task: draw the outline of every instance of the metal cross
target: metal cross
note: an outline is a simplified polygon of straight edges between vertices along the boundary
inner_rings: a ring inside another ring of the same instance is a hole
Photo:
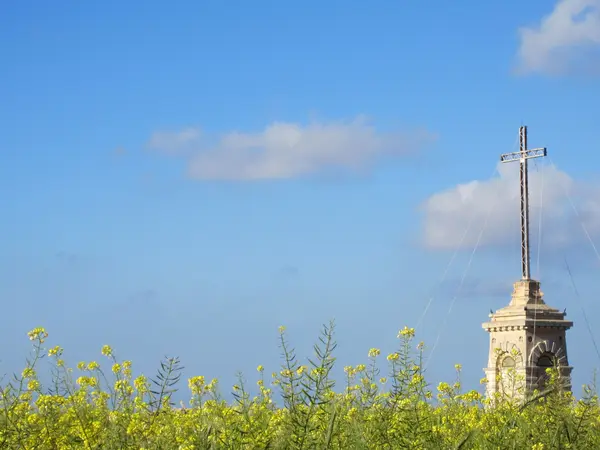
[[[521,254],[522,276],[522,280],[530,280],[530,257],[529,234],[529,208],[528,175],[528,169],[527,160],[533,158],[543,157],[547,155],[546,148],[527,149],[527,126],[520,126],[519,131],[520,151],[501,155],[500,160],[504,163],[516,161],[520,161],[520,207],[521,237]]]

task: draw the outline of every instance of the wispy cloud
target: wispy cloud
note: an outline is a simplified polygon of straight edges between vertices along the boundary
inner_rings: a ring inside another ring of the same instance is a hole
[[[324,169],[337,169],[362,170],[371,166],[386,157],[395,157],[411,154],[436,137],[427,131],[380,133],[361,116],[353,120],[324,123],[312,123],[305,125],[294,123],[276,122],[269,125],[262,131],[251,133],[233,131],[222,136],[215,145],[209,146],[202,142],[200,130],[189,127],[179,132],[155,132],[148,143],[150,148],[172,154],[185,154],[187,161],[187,173],[192,179],[249,180],[293,178],[318,172]]]
[[[519,29],[520,41],[517,72],[521,74],[539,73],[556,75],[576,71],[583,71],[596,70],[600,67],[597,58],[590,58],[591,54],[597,56],[600,49],[600,0],[560,0],[549,15],[542,18],[538,25]]]
[[[81,262],[81,256],[75,253],[70,252],[62,250],[56,253],[55,256],[60,263],[72,267],[76,265]]]
[[[134,305],[145,307],[157,304],[158,296],[157,292],[153,289],[148,288],[133,293],[129,295],[127,299],[127,303]]]
[[[183,154],[187,151],[196,149],[199,145],[202,134],[200,129],[195,127],[188,127],[177,131],[160,131],[152,134],[147,144],[148,148],[169,154]]]
[[[275,273],[275,278],[280,279],[291,279],[297,277],[299,274],[299,269],[297,266],[293,265],[286,265],[277,269]]]

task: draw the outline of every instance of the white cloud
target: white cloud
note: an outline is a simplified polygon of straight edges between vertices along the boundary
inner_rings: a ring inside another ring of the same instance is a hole
[[[518,69],[520,73],[535,73],[558,74],[567,72],[571,70],[587,70],[593,68],[596,63],[589,58],[591,51],[600,49],[600,0],[560,0],[550,14],[542,18],[541,22],[537,26],[529,28],[521,28],[519,32],[521,41],[518,53],[519,64]]]
[[[253,133],[231,132],[220,138],[216,145],[209,147],[200,142],[198,130],[188,129],[180,133],[155,133],[148,144],[154,148],[174,153],[185,147],[189,150],[188,169],[189,176],[196,179],[250,180],[291,178],[314,173],[324,169],[338,168],[360,170],[373,164],[383,157],[409,154],[435,136],[426,132],[384,134],[377,131],[362,116],[351,121],[339,122],[302,124],[279,122],[272,123],[262,131]]]
[[[481,181],[472,181],[433,195],[422,205],[424,216],[424,244],[431,249],[453,249],[459,247],[463,235],[462,248],[474,249],[482,229],[480,246],[499,246],[514,242],[518,239],[520,226],[519,200],[520,192],[518,162],[504,164],[499,163],[498,169],[500,176]],[[536,170],[535,166],[530,164],[529,177],[530,199],[530,226],[532,236],[537,234],[540,214],[542,210],[542,229],[544,246],[563,247],[585,238],[582,231],[580,219],[591,234],[600,234],[600,185],[587,186],[576,182],[568,175],[553,166],[545,165]],[[576,217],[568,198],[573,200],[581,219]]]

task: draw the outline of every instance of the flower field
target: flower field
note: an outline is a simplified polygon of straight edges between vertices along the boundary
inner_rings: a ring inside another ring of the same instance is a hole
[[[33,345],[32,354],[21,374],[3,378],[0,387],[0,449],[17,449],[318,449],[600,449],[600,410],[595,390],[585,386],[580,400],[562,390],[558,371],[549,368],[549,381],[544,392],[536,392],[523,403],[499,395],[493,399],[484,399],[478,391],[464,392],[461,388],[459,364],[455,380],[430,388],[423,374],[423,344],[414,343],[414,329],[405,328],[399,332],[397,351],[385,357],[375,348],[369,351],[364,365],[344,368],[346,382],[341,387],[332,381],[335,346],[333,324],[325,326],[314,348],[314,354],[303,366],[288,341],[284,327],[280,328],[279,343],[282,353],[282,365],[269,375],[262,366],[257,367],[258,386],[249,388],[242,377],[231,389],[234,400],[227,403],[221,396],[218,381],[197,376],[181,381],[181,367],[177,358],[165,359],[154,377],[132,376],[132,362],[118,360],[109,346],[104,346],[98,354],[103,361],[80,362],[74,369],[64,365],[62,348],[46,346],[48,335],[42,327],[28,333]],[[41,386],[37,367],[42,358],[51,358],[52,380],[49,386]],[[180,406],[170,401],[177,389],[189,389],[189,402]]]

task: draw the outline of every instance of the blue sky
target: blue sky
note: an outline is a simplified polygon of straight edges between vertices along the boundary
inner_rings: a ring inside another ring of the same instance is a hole
[[[576,325],[568,335],[576,390],[599,364],[579,306],[581,301],[592,323],[600,310],[594,303],[600,264],[566,201],[571,194],[595,243],[600,246],[600,197],[598,140],[600,9],[598,0],[564,0],[556,4],[505,2],[238,2],[227,6],[216,2],[143,3],[15,2],[1,7],[0,136],[1,242],[0,273],[2,372],[20,369],[29,345],[25,332],[41,324],[50,331],[50,342],[66,347],[68,361],[99,359],[99,347],[108,342],[145,373],[152,373],[164,354],[181,356],[187,374],[221,378],[225,392],[239,369],[252,381],[256,364],[278,370],[277,326],[286,324],[300,355],[308,356],[321,324],[335,317],[337,324],[339,368],[364,362],[371,346],[393,351],[397,330],[417,323],[433,291],[437,293],[417,333],[430,347],[439,339],[429,365],[431,382],[452,377],[454,363],[463,363],[467,387],[477,387],[487,361],[488,337],[481,326],[489,311],[509,302],[510,284],[520,277],[515,168],[501,167],[502,177],[489,181],[501,153],[514,150],[519,125],[528,124],[530,147],[547,146],[551,159],[532,165],[532,240],[537,244],[539,210],[544,214],[539,268],[536,244],[532,262],[551,306],[567,308]],[[438,283],[472,214],[476,218],[443,283]],[[567,252],[582,298],[574,296],[562,260]],[[481,228],[485,232],[469,267],[469,259]],[[464,288],[452,301],[467,266]]]

